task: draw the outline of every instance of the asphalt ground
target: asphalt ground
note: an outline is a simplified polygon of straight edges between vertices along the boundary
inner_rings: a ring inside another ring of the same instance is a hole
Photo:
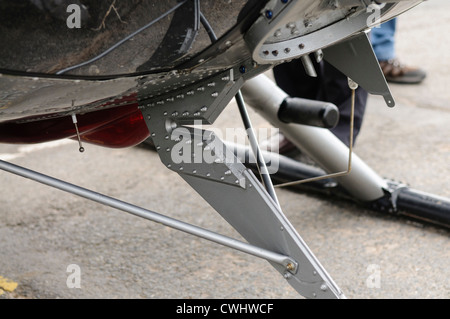
[[[162,226],[0,171],[0,298],[72,299],[89,298],[140,298],[183,299],[262,298],[287,299],[300,297],[267,262]],[[370,211],[349,202],[280,189],[277,193],[285,214],[346,296],[355,299],[446,299],[450,297],[449,269],[450,243],[448,230]],[[426,82],[416,86],[390,85],[398,105],[393,109],[388,108],[380,97],[370,96],[364,125],[354,151],[381,176],[406,183],[412,188],[450,198],[450,74],[450,37],[445,31],[450,27],[450,3],[446,0],[432,0],[403,15],[399,21],[398,54],[402,62],[424,68],[429,73]],[[240,239],[239,235],[210,207],[174,173],[165,169],[154,152],[139,147],[121,150],[113,150],[86,145],[86,153],[79,154],[77,143],[69,140],[37,146],[0,145],[0,158],[166,215]],[[236,127],[237,108],[232,102],[214,125],[219,128]],[[255,127],[261,127],[267,124],[250,111]],[[71,281],[74,269],[80,271],[80,281]]]

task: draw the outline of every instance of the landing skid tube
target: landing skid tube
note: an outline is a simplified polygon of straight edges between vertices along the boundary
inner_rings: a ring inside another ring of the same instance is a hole
[[[282,102],[289,96],[263,74],[246,82],[242,90],[248,104],[258,113],[278,129],[305,154],[315,162],[319,167],[310,166],[281,155],[265,152],[266,162],[276,161],[277,172],[271,176],[275,183],[288,183],[341,171],[347,166],[349,148],[328,130],[316,127],[294,124],[288,124],[278,119],[278,113]],[[330,194],[357,202],[377,211],[401,216],[443,227],[450,228],[450,199],[441,197],[416,190],[390,180],[383,179],[366,164],[355,154],[353,154],[352,170],[348,175],[334,179],[325,179],[305,184],[297,184],[296,188]],[[228,145],[237,154],[241,154],[240,159],[250,167],[254,163],[249,152],[238,145]]]
[[[364,208],[378,212],[400,217],[409,220],[417,222],[450,229],[450,199],[432,194],[423,192],[394,181],[389,180],[385,180],[388,186],[383,197],[377,200],[369,202],[359,200],[354,197],[333,178],[325,178],[316,181],[294,185],[288,188],[298,192],[329,196],[339,199],[352,202]],[[277,172],[271,175],[273,182],[275,186],[313,178],[320,176],[324,176],[328,173],[322,169],[312,165],[304,163],[290,157],[268,152],[262,152],[264,158],[266,162],[278,167]],[[258,170],[252,157],[251,150],[244,146],[230,143],[228,145],[248,168],[250,168],[257,175]]]

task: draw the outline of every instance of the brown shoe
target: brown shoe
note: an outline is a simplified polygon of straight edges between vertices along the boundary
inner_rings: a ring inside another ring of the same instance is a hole
[[[422,82],[426,77],[426,72],[418,68],[411,67],[402,65],[398,60],[394,59],[392,60],[384,61],[380,61],[380,65],[383,72],[387,81],[392,83],[405,84],[417,84]]]

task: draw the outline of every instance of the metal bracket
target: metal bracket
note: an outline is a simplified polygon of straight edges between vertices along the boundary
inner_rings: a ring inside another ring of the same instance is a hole
[[[297,58],[317,51],[347,38],[356,33],[368,28],[373,14],[362,1],[357,1],[360,5],[344,5],[340,3],[330,2],[326,4],[329,8],[324,11],[323,2],[316,1],[294,0],[287,1],[271,0],[261,12],[261,16],[246,34],[245,40],[252,53],[253,60],[260,64],[273,64]],[[380,16],[389,10],[394,4],[387,4],[380,8]]]
[[[383,96],[388,107],[395,107],[395,101],[374,52],[367,33],[362,32],[340,43],[334,45],[323,50],[324,54],[324,59],[342,72],[356,82],[367,91],[372,94]]]
[[[181,125],[212,123],[243,85],[244,81],[240,73],[235,79],[232,71],[226,71],[198,83],[185,86],[182,90],[178,89],[175,93],[167,93],[151,99],[141,99],[141,109],[161,160],[165,166],[176,172],[214,208],[224,219],[244,237],[249,244],[288,257],[289,262],[284,264],[276,263],[267,259],[300,294],[309,298],[346,298],[315,257],[251,170],[246,168],[234,155],[233,151],[210,132]]]
[[[210,124],[214,122],[223,109],[235,95],[243,84],[242,77],[235,81],[231,70],[192,86],[188,86],[174,94],[167,94],[160,96],[155,100],[144,102],[145,107],[141,108],[157,151],[161,160],[167,168],[180,173],[189,174],[222,182],[245,187],[245,182],[242,176],[243,169],[235,165],[234,155],[225,148],[220,140],[215,137],[214,133],[180,125]],[[212,164],[206,166],[202,163]]]

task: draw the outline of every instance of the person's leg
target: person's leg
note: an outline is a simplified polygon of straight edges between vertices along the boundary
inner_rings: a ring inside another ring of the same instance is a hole
[[[392,83],[409,84],[415,84],[420,83],[426,78],[426,72],[416,67],[405,66],[399,62],[396,55],[395,42],[395,35],[397,28],[397,19],[392,19],[371,30],[371,41],[376,56],[387,81]]]
[[[278,86],[291,97],[301,97],[306,99],[317,100],[320,88],[320,81],[321,81],[319,71],[317,79],[306,74],[305,70],[301,61],[297,59],[274,67],[273,71],[275,80]],[[314,62],[316,70],[320,67]]]
[[[379,61],[385,61],[394,59],[396,57],[395,46],[395,35],[397,23],[397,19],[392,19],[382,24],[378,27],[373,28],[371,31],[371,40],[374,51],[376,56]]]

